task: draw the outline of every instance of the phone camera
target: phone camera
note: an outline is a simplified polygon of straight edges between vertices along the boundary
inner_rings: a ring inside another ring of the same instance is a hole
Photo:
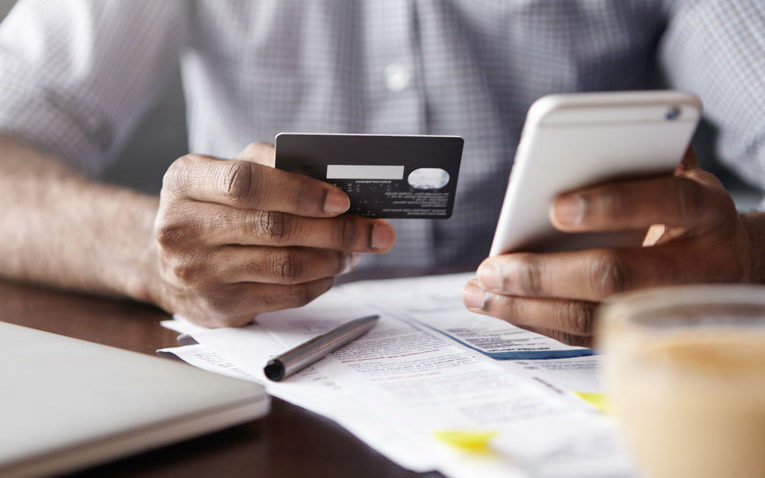
[[[667,112],[665,116],[666,119],[670,121],[677,120],[675,119],[679,118],[681,112],[679,107],[671,107]]]

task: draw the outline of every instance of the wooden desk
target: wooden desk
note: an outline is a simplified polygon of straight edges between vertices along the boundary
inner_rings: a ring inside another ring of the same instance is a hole
[[[279,399],[273,399],[271,412],[266,418],[214,434],[158,449],[78,473],[73,476],[145,477],[182,478],[202,476],[242,477],[384,477],[443,476],[436,473],[421,475],[402,469],[330,421]],[[0,320],[147,354],[154,355],[157,348],[176,345],[176,334],[161,327],[158,322],[170,317],[157,309],[136,303],[98,298],[0,281]]]

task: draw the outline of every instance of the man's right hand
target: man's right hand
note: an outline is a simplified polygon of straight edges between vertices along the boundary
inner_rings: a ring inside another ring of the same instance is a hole
[[[164,176],[159,207],[155,222],[152,250],[156,257],[159,296],[154,301],[170,313],[177,313],[199,324],[216,327],[244,325],[261,312],[300,306],[314,299],[332,286],[334,276],[352,269],[361,252],[382,253],[392,249],[396,233],[387,221],[348,215],[339,216],[351,206],[347,195],[334,186],[315,179],[272,168],[274,153],[272,145],[252,144],[235,160],[223,160],[201,155],[187,155],[175,161]]]

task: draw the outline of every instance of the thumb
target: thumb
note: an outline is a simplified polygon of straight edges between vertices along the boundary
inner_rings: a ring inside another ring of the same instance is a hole
[[[273,145],[265,143],[250,143],[234,158],[236,159],[255,163],[274,168],[275,164],[275,150]]]

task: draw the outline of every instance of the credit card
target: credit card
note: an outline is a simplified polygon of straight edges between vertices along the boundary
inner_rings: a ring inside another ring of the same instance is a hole
[[[320,134],[280,133],[275,138],[276,168],[299,173],[331,183],[347,193],[351,202],[349,213],[378,218],[450,218],[453,208],[464,139],[455,136]]]

